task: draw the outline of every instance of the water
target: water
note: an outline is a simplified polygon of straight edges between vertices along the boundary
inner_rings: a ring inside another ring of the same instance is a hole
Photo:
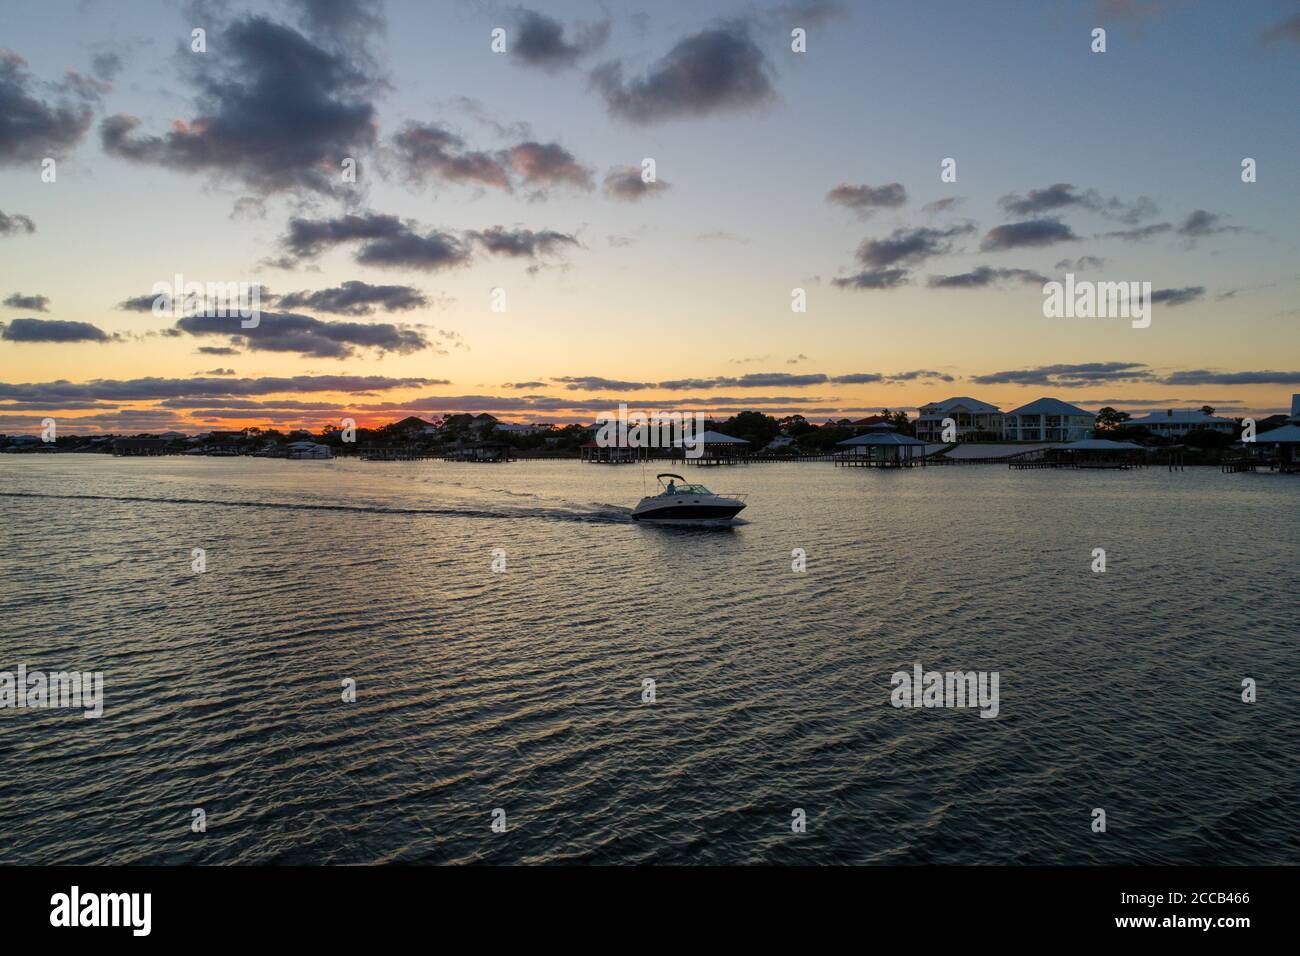
[[[691,471],[716,491],[748,492],[747,522],[723,531],[639,525],[628,516],[659,470],[537,461],[507,465],[50,456],[0,456],[0,669],[104,670],[105,717],[91,721],[76,711],[0,710],[0,863],[750,863],[1293,863],[1300,859],[1296,641],[1297,478],[1214,471],[1069,472],[970,466],[883,473],[812,463]],[[976,710],[891,708],[890,674],[918,662],[928,669],[999,671],[1000,717],[981,720]],[[1258,681],[1259,702],[1240,701],[1242,678]],[[193,547],[207,549],[207,573],[191,573]],[[1107,573],[1090,571],[1095,547],[1107,549]],[[207,833],[190,832],[194,807],[207,812]],[[793,548],[807,550],[807,573],[791,571]],[[1107,811],[1107,833],[1090,832],[1095,807]],[[792,809],[806,811],[807,833],[791,833]],[[507,833],[491,831],[493,809],[506,810]],[[506,550],[506,572],[492,573],[493,548]],[[356,703],[340,700],[345,678],[356,680]],[[645,678],[656,681],[656,702],[641,702]]]

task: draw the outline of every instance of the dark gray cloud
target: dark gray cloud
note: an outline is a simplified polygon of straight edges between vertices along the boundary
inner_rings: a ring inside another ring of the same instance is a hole
[[[922,211],[927,214],[932,215],[942,214],[954,209],[965,201],[963,197],[947,197],[929,202],[922,207]]]
[[[1142,196],[1131,202],[1125,202],[1116,197],[1105,198],[1095,189],[1082,190],[1069,183],[1058,183],[1041,189],[1030,190],[1024,197],[1013,193],[1002,196],[999,202],[1003,209],[1012,214],[1022,216],[1037,216],[1073,207],[1082,208],[1128,224],[1134,224],[1157,213],[1159,208],[1148,197]]]
[[[1055,264],[1054,269],[1067,272],[1074,271],[1087,271],[1102,268],[1106,261],[1103,257],[1089,256],[1082,256],[1075,259],[1062,259]]]
[[[289,189],[331,193],[342,192],[341,165],[344,158],[357,158],[374,146],[377,111],[369,98],[378,83],[360,64],[361,60],[341,50],[326,49],[290,27],[259,16],[238,19],[208,42],[221,52],[194,58],[197,116],[159,136],[138,133],[140,119],[122,113],[103,120],[99,131],[105,152],[127,160],[181,170],[232,176],[265,193]]]
[[[578,162],[574,155],[557,143],[543,143],[531,141],[515,145],[509,151],[509,163],[526,186],[545,187],[565,184],[586,190],[593,189],[592,170]]]
[[[578,59],[598,49],[607,41],[610,31],[610,24],[608,20],[590,24],[582,22],[575,27],[572,41],[565,39],[563,26],[557,21],[543,14],[527,9],[519,9],[513,40],[508,47],[512,54],[526,65],[554,71],[574,66]]]
[[[208,376],[234,376],[236,373],[234,369],[218,367],[198,374]]]
[[[1096,238],[1107,239],[1111,238],[1135,242],[1147,240],[1168,232],[1174,227],[1168,223],[1158,223],[1132,229],[1115,231],[1100,234]]]
[[[657,383],[658,388],[672,390],[692,390],[711,387],[764,388],[771,387],[805,387],[828,383],[828,375],[817,373],[802,374],[775,372],[765,373],[749,373],[741,376],[694,379],[669,380]]]
[[[1047,277],[1033,270],[1008,268],[994,268],[986,266],[980,266],[969,272],[951,275],[938,275],[930,276],[927,283],[930,288],[983,288],[998,285],[1007,281],[1014,281],[1032,285],[1036,284],[1040,285],[1049,281]]]
[[[982,385],[1001,384],[1035,385],[1065,388],[1084,387],[1101,383],[1116,382],[1146,382],[1155,380],[1156,376],[1146,364],[1133,362],[1099,362],[1101,363],[1055,364],[1026,369],[1002,371],[969,377],[971,382]]]
[[[557,254],[566,245],[578,246],[576,237],[550,230],[505,229],[499,225],[468,234],[490,253],[520,258],[532,258]]]
[[[428,300],[420,291],[410,286],[400,285],[374,285],[358,280],[348,280],[339,286],[319,290],[294,292],[273,299],[277,307],[287,309],[302,308],[342,315],[361,316],[372,314],[377,306],[388,312],[403,311],[428,305]]]
[[[409,228],[396,216],[384,214],[366,213],[361,215],[351,214],[329,219],[309,219],[294,217],[289,220],[287,233],[280,242],[294,258],[312,258],[328,248],[347,242],[395,237],[409,232]]]
[[[1177,306],[1189,303],[1203,297],[1206,288],[1202,286],[1195,287],[1173,288],[1154,290],[1149,298],[1152,303],[1162,303],[1169,306]]]
[[[906,190],[900,183],[894,182],[875,187],[867,185],[854,185],[842,183],[831,189],[825,197],[826,201],[852,210],[861,217],[865,218],[881,208],[899,208],[907,202]]]
[[[829,379],[831,383],[838,384],[871,384],[876,383],[891,384],[921,380],[931,381],[954,382],[954,377],[946,373],[930,370],[912,370],[893,374],[877,373],[853,373],[835,376]]]
[[[227,346],[200,346],[195,350],[201,354],[224,356],[230,356],[242,354],[241,350]]]
[[[42,84],[32,77],[23,57],[0,47],[0,166],[33,163],[50,156],[61,157],[78,144],[87,132],[93,119],[93,106],[102,89],[95,81],[69,70],[60,84]]]
[[[951,252],[954,238],[971,233],[976,229],[973,224],[964,224],[945,229],[922,227],[896,229],[885,239],[865,239],[859,246],[856,252],[857,259],[870,269],[879,270],[898,265],[917,265],[931,257]]]
[[[1227,372],[1199,369],[1171,373],[1162,380],[1164,384],[1173,385],[1257,385],[1262,384],[1295,386],[1300,384],[1300,371],[1251,371]]]
[[[770,20],[782,26],[817,26],[847,17],[848,7],[837,0],[786,0],[770,10]]]
[[[439,380],[416,377],[401,377],[342,375],[302,375],[285,377],[264,377],[240,379],[199,377],[187,379],[149,377],[126,380],[105,379],[79,383],[63,380],[41,383],[0,383],[0,401],[44,402],[55,408],[63,407],[59,402],[92,400],[114,402],[153,401],[186,396],[229,397],[295,393],[336,392],[363,395],[389,390],[441,384]]]
[[[10,342],[45,343],[105,342],[115,341],[116,337],[112,336],[90,323],[64,320],[47,320],[31,318],[19,318],[6,323],[0,323],[0,338]]]
[[[641,167],[634,165],[625,165],[611,168],[604,178],[603,187],[606,194],[611,198],[626,201],[636,201],[656,194],[671,187],[669,182],[657,179],[651,183],[643,180]]]
[[[408,182],[423,183],[430,178],[462,183],[471,183],[499,188],[508,192],[512,190],[505,158],[500,154],[466,149],[462,138],[439,125],[410,122],[392,138],[393,149]]]
[[[43,313],[48,312],[49,298],[43,295],[26,295],[16,292],[6,298],[3,303],[7,307],[23,310]]]
[[[18,214],[7,214],[0,210],[0,235],[32,234],[37,230],[32,219],[27,216]]]
[[[298,8],[300,12],[299,23],[308,34],[325,42],[329,42],[356,51],[362,50],[370,39],[376,34],[383,31],[386,25],[383,9],[382,0],[289,0],[291,6]]]
[[[1039,247],[1067,241],[1075,241],[1079,238],[1069,226],[1054,218],[1030,220],[996,226],[987,233],[981,243],[981,251],[1000,251],[1017,248]]]
[[[1265,29],[1261,35],[1261,40],[1267,44],[1279,42],[1286,42],[1300,44],[1300,12],[1299,12]]]
[[[655,383],[616,380],[595,376],[563,376],[553,380],[562,384],[569,390],[595,391],[595,390],[626,391],[646,389],[655,387]]]
[[[908,271],[904,269],[888,269],[882,270],[864,271],[851,276],[831,279],[832,285],[842,288],[849,288],[867,290],[876,290],[893,288],[909,283]]]
[[[529,382],[509,383],[505,383],[500,387],[519,390],[524,389],[538,389],[546,387],[544,382],[538,381],[527,381]]]
[[[92,56],[92,72],[100,79],[106,82],[111,82],[119,73],[123,65],[122,58],[118,53],[110,51],[103,51]]]
[[[621,61],[612,61],[593,70],[590,81],[603,97],[610,114],[634,123],[651,123],[674,118],[701,116],[727,111],[756,107],[772,99],[775,94],[770,79],[771,68],[764,53],[749,36],[743,26],[735,25],[706,30],[685,37],[663,58],[651,66],[644,75],[625,81]]]
[[[1217,234],[1239,232],[1243,231],[1241,227],[1231,226],[1222,224],[1222,216],[1199,209],[1192,212],[1176,229],[1179,234],[1193,239],[1206,237]]]
[[[359,348],[375,349],[381,353],[391,352],[407,354],[430,348],[433,344],[421,327],[395,325],[388,323],[364,323],[321,320],[295,313],[278,313],[262,311],[258,326],[243,329],[239,317],[205,314],[180,318],[175,327],[193,336],[225,335],[246,349],[257,351],[290,352],[304,356],[340,359],[353,357]]]
[[[360,215],[351,214],[335,218],[314,220],[295,217],[290,220],[287,234],[280,240],[288,253],[288,263],[312,258],[331,247],[347,243],[360,242],[353,259],[358,263],[380,267],[412,268],[424,271],[431,271],[462,265],[470,260],[470,252],[464,242],[455,235],[435,229],[422,234],[416,231],[413,224],[390,215],[368,213]]]

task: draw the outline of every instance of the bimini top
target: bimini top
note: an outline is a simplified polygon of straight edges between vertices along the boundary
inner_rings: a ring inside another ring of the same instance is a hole
[[[859,436],[838,442],[839,446],[860,446],[864,445],[881,446],[923,446],[927,443],[909,436],[890,432],[878,432]]]
[[[687,480],[682,476],[670,473],[662,473],[655,476],[660,480],[664,478],[669,478],[684,482]]]
[[[1120,442],[1104,439],[1085,439],[1060,446],[1064,450],[1145,450],[1142,446],[1132,442]]]

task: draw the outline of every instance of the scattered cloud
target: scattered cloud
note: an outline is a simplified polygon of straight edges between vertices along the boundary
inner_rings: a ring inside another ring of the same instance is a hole
[[[89,128],[93,118],[93,108],[103,90],[102,85],[72,70],[67,70],[62,81],[56,84],[37,81],[27,69],[27,62],[16,53],[0,47],[0,166],[36,163],[49,156],[61,157],[79,144]]]
[[[624,165],[611,168],[604,177],[603,186],[605,194],[610,198],[626,201],[635,201],[655,195],[670,187],[669,182],[657,179],[649,183],[644,180],[641,167],[634,165]]]
[[[897,208],[906,204],[907,198],[905,189],[900,183],[894,182],[875,187],[867,185],[851,185],[847,183],[841,183],[830,190],[825,197],[826,201],[852,210],[861,218],[867,218],[877,210],[883,208]]]
[[[1202,286],[1195,287],[1173,288],[1154,290],[1150,296],[1150,302],[1155,303],[1162,303],[1172,307],[1186,304],[1203,297],[1206,288]]]
[[[176,321],[176,328],[195,336],[229,336],[232,342],[248,350],[296,353],[303,356],[342,359],[354,357],[358,348],[373,349],[381,353],[411,354],[434,346],[422,327],[381,323],[364,323],[322,320],[295,313],[279,313],[262,311],[258,326],[243,328],[240,318],[207,314],[184,317]]]
[[[44,313],[48,312],[49,298],[43,295],[26,295],[16,292],[6,298],[3,302],[5,306],[16,309]]]
[[[27,216],[18,214],[7,214],[0,210],[0,235],[32,234],[37,230],[32,219]]]
[[[908,271],[904,269],[889,269],[885,270],[864,271],[851,276],[832,279],[832,285],[842,288],[849,288],[865,290],[877,290],[894,288],[909,283]]]
[[[1261,35],[1261,39],[1265,44],[1280,43],[1278,42],[1300,44],[1300,12],[1299,12],[1267,28]]]
[[[117,341],[119,337],[108,334],[93,324],[78,321],[19,318],[6,323],[0,322],[0,339],[12,342],[35,343],[61,343],[94,342],[104,343]]]
[[[1084,387],[1102,383],[1129,382],[1148,382],[1156,379],[1155,373],[1144,363],[1126,362],[1101,362],[1095,363],[1045,365],[1027,369],[1002,371],[969,377],[971,382],[982,385],[1006,384],[1047,386],[1062,388]]]
[[[1158,208],[1152,200],[1144,195],[1131,202],[1125,202],[1116,197],[1105,198],[1095,189],[1082,190],[1069,183],[1059,183],[1040,189],[1030,190],[1024,197],[1014,193],[1002,196],[998,203],[1002,208],[1013,215],[1035,217],[1069,208],[1082,208],[1128,224],[1135,224],[1158,213]]]
[[[607,41],[610,31],[610,22],[605,20],[594,23],[580,23],[574,28],[572,41],[565,38],[563,26],[555,19],[529,9],[519,9],[512,41],[508,47],[512,55],[526,65],[554,72],[574,66],[580,58],[597,50]]]
[[[611,115],[634,123],[645,124],[677,118],[702,116],[757,107],[771,100],[775,94],[770,78],[771,68],[766,56],[740,24],[702,31],[685,37],[643,75],[629,80],[624,78],[622,62],[612,61],[596,68],[591,74],[591,83],[602,96]]]
[[[299,291],[271,299],[278,307],[288,309],[303,308],[315,311],[354,316],[371,315],[377,306],[387,312],[404,311],[428,305],[428,301],[422,292],[410,286],[402,285],[374,285],[358,280],[348,280],[339,286],[313,291]]]
[[[1040,247],[1062,242],[1079,240],[1079,238],[1069,226],[1054,218],[1029,220],[996,226],[985,235],[980,247],[982,251],[1002,251],[1015,248]]]
[[[929,277],[927,285],[932,288],[982,288],[996,286],[1008,281],[1013,281],[1031,285],[1040,285],[1049,281],[1047,277],[1033,270],[980,266],[969,272],[955,275],[936,275]]]

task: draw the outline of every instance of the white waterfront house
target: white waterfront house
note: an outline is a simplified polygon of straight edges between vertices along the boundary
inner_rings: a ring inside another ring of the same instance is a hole
[[[334,458],[330,446],[315,443],[310,441],[291,442],[286,446],[287,458],[300,460],[305,459],[329,459]]]
[[[1182,438],[1194,430],[1209,430],[1232,434],[1238,429],[1236,423],[1231,419],[1209,415],[1198,409],[1169,409],[1162,413],[1153,413],[1143,417],[1130,419],[1124,425],[1143,426],[1156,435],[1168,438]]]
[[[1092,437],[1096,417],[1094,413],[1054,398],[1042,398],[1006,413],[1003,418],[1003,437],[1012,441],[1023,441],[1074,442]]]
[[[943,419],[954,419],[958,441],[971,432],[991,432],[1001,435],[1003,415],[998,407],[967,397],[955,397],[942,401],[921,406],[914,424],[916,437],[927,442],[942,442]]]

